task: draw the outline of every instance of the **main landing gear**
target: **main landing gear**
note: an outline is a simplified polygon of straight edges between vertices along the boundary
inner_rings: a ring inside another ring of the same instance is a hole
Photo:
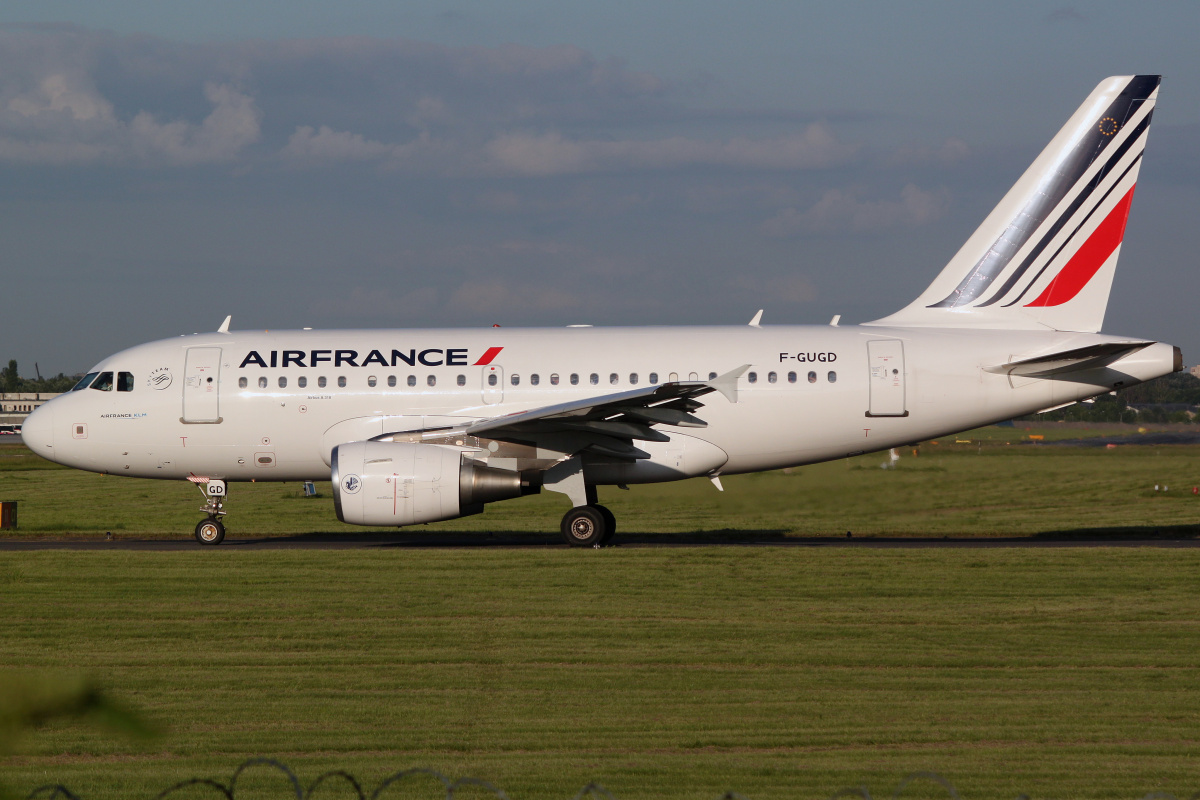
[[[208,515],[205,519],[198,523],[195,529],[195,538],[201,545],[216,545],[221,543],[225,536],[225,528],[220,518],[227,513],[223,509],[224,500],[227,495],[225,482],[221,480],[210,480],[202,485],[198,485],[207,503],[199,509]]]
[[[612,540],[616,532],[616,519],[612,512],[605,507],[597,504],[575,506],[564,515],[560,528],[564,538],[569,545],[580,547],[591,547],[598,548]]]

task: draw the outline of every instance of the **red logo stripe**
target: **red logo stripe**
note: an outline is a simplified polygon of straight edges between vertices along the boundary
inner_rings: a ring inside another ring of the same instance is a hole
[[[1129,191],[1066,264],[1038,298],[1029,303],[1026,307],[1058,306],[1070,301],[1081,291],[1122,242],[1135,187],[1131,187]]]
[[[483,355],[475,364],[476,366],[483,365],[489,365],[493,360],[501,351],[504,347],[492,347],[487,349]]]

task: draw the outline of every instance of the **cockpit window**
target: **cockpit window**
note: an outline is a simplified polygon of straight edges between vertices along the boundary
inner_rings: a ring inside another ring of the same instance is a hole
[[[86,374],[70,391],[78,391],[87,388],[99,373],[95,372]]]
[[[103,372],[96,378],[95,382],[91,384],[90,388],[95,390],[106,391],[112,391],[114,385],[112,372]]]
[[[134,377],[132,373],[128,372],[118,372],[117,391],[122,392],[132,392],[134,388]]]

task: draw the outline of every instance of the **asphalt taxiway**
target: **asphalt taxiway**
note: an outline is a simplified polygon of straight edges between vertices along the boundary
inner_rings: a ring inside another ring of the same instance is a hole
[[[1200,548],[1200,531],[1191,526],[1174,529],[1133,528],[1099,532],[1089,531],[1065,532],[1025,537],[925,537],[845,536],[789,537],[778,531],[730,531],[669,534],[619,533],[613,546],[631,548],[678,547],[823,547],[881,549],[961,548],[1055,548],[1112,547]],[[444,548],[465,549],[567,547],[556,534],[454,532],[414,533],[310,534],[266,537],[228,536],[222,544],[211,548],[200,545],[190,536],[181,534],[178,538],[145,538],[115,534],[110,541],[103,534],[86,537],[24,538],[16,534],[0,538],[0,553],[46,550],[186,552],[204,550],[253,550],[398,549]]]

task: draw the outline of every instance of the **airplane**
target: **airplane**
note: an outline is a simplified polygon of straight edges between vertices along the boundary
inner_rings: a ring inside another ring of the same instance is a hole
[[[488,504],[548,490],[568,498],[560,532],[570,545],[598,547],[612,540],[617,528],[613,514],[597,502],[597,488],[707,477],[720,489],[722,476],[815,463],[883,450],[1077,402],[1183,369],[1179,348],[1146,339],[1100,334],[1161,76],[1110,77],[1099,84],[973,234],[916,300],[888,317],[854,325],[763,325],[760,311],[748,325],[729,326],[231,331],[228,316],[217,331],[137,345],[102,360],[70,391],[35,410],[24,423],[23,438],[32,451],[54,462],[106,474],[193,481],[206,499],[194,537],[205,546],[222,542],[229,483],[331,479],[337,518],[348,524],[401,527],[480,513]]]

